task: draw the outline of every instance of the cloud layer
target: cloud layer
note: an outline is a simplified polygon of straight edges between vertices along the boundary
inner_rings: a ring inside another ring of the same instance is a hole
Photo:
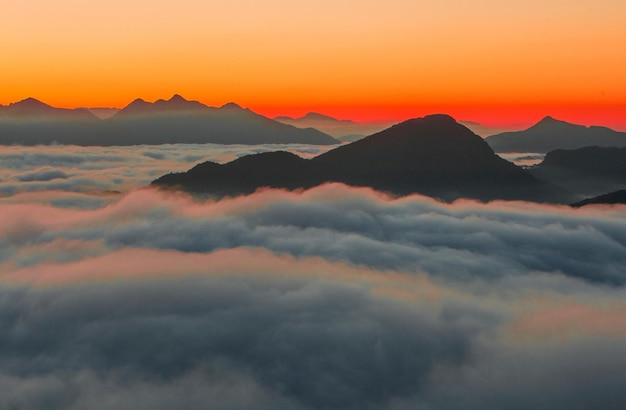
[[[42,146],[29,147],[17,146],[3,146],[0,155],[0,197],[6,197],[25,192],[48,191],[57,191],[93,194],[104,191],[126,192],[148,184],[153,180],[166,173],[185,171],[197,163],[205,161],[226,162],[245,155],[276,150],[284,150],[293,152],[303,157],[310,157],[326,151],[332,147],[315,146],[295,144],[283,145],[257,145],[173,144],[154,146],[108,147]]]
[[[369,189],[349,188],[340,184],[329,184],[306,192],[263,191],[251,196],[201,203],[180,194],[167,194],[149,190],[134,191],[105,208],[81,211],[59,208],[44,204],[3,204],[0,219],[0,242],[4,244],[0,263],[9,261],[31,264],[25,243],[49,244],[58,241],[99,242],[102,251],[135,247],[205,253],[219,249],[243,247],[265,248],[276,254],[287,254],[297,257],[314,257],[361,266],[410,272],[425,272],[431,275],[459,279],[471,278],[488,279],[535,273],[570,276],[592,282],[619,285],[626,284],[626,251],[626,223],[622,207],[599,212],[596,207],[588,210],[510,202],[495,202],[485,205],[470,201],[459,201],[449,206],[421,196],[392,199]]]
[[[270,190],[214,202],[150,190],[135,191],[100,202],[85,193],[34,192],[17,194],[0,203],[0,390],[0,407],[66,409],[134,408],[381,409],[620,408],[626,367],[626,271],[626,214],[623,207],[582,209],[503,202],[483,204],[465,200],[446,205],[421,196],[393,199],[371,190],[332,184],[301,192]],[[76,209],[64,205],[78,198],[92,198],[92,206]]]

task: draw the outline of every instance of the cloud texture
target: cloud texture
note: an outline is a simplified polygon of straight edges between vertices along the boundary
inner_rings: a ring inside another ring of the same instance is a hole
[[[621,408],[626,366],[626,214],[623,207],[582,209],[501,202],[482,204],[466,200],[445,205],[421,196],[393,199],[374,191],[332,184],[301,192],[270,190],[214,202],[150,190],[137,190],[79,210],[53,202],[93,196],[82,193],[36,192],[17,194],[0,203],[0,389],[0,408],[98,409],[175,408],[314,409]]]

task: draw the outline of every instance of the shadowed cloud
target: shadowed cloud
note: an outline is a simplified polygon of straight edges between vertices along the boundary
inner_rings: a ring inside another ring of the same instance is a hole
[[[544,336],[546,325],[566,313],[573,300],[580,300],[575,309],[586,311],[587,324],[606,315],[617,319],[624,316],[623,290],[600,290],[560,277],[556,283],[561,291],[552,290],[551,305],[539,310],[532,299],[548,294],[523,280],[487,287],[479,282],[460,284],[433,283],[428,277],[352,267],[315,258],[298,259],[258,250],[233,249],[193,255],[174,251],[126,249],[67,263],[44,264],[3,276],[0,292],[0,319],[5,330],[0,336],[0,386],[6,393],[0,399],[2,407],[90,408],[130,408],[151,403],[153,408],[167,408],[175,403],[186,408],[202,408],[219,399],[218,407],[302,409],[325,408],[461,408],[461,403],[483,408],[552,408],[564,403],[619,408],[618,393],[624,387],[619,376],[625,367],[624,332],[607,332],[597,326],[573,327],[575,333],[562,332],[558,347]],[[581,377],[580,369],[603,373],[601,378]],[[549,396],[541,393],[546,386],[552,386]],[[521,326],[525,337],[517,340]]]

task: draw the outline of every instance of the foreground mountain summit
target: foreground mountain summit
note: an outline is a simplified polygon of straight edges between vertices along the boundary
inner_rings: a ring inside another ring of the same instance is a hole
[[[339,147],[308,161],[288,152],[275,152],[247,156],[223,165],[211,162],[202,163],[186,172],[165,175],[153,182],[154,186],[179,188],[190,192],[205,193],[215,196],[235,195],[250,193],[261,187],[269,187],[293,189],[311,187],[327,182],[339,182],[356,186],[365,186],[399,195],[419,193],[447,200],[465,197],[483,200],[500,199],[521,199],[537,201],[566,202],[570,199],[564,191],[536,179],[522,169],[496,155],[484,140],[447,115],[433,115],[409,120],[353,143]]]
[[[544,153],[558,149],[574,149],[588,146],[617,147],[626,147],[626,133],[616,131],[606,127],[596,126],[589,127],[573,124],[558,120],[548,116],[533,126],[525,130],[500,133],[486,138],[487,143],[497,152],[533,152]]]
[[[33,145],[53,143],[92,146],[191,143],[242,144],[276,144],[295,143],[320,145],[337,144],[337,140],[315,129],[301,129],[277,122],[231,103],[218,108],[207,106],[196,101],[189,101],[175,94],[170,100],[161,100],[151,103],[138,99],[108,119],[100,119],[85,109],[70,110],[51,107],[32,98],[0,108],[0,144],[12,144]]]

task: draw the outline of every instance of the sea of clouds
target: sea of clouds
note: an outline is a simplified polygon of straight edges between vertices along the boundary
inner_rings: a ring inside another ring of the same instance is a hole
[[[626,206],[573,208],[514,202],[481,203],[463,200],[447,205],[419,195],[396,198],[365,188],[331,184],[304,191],[262,190],[250,195],[217,201],[142,188],[162,173],[184,170],[203,160],[223,161],[274,147],[173,146],[92,148],[56,147],[4,147],[0,156],[0,408],[63,409],[205,409],[487,409],[622,408],[626,366]],[[291,147],[301,155],[315,156],[319,147]]]

